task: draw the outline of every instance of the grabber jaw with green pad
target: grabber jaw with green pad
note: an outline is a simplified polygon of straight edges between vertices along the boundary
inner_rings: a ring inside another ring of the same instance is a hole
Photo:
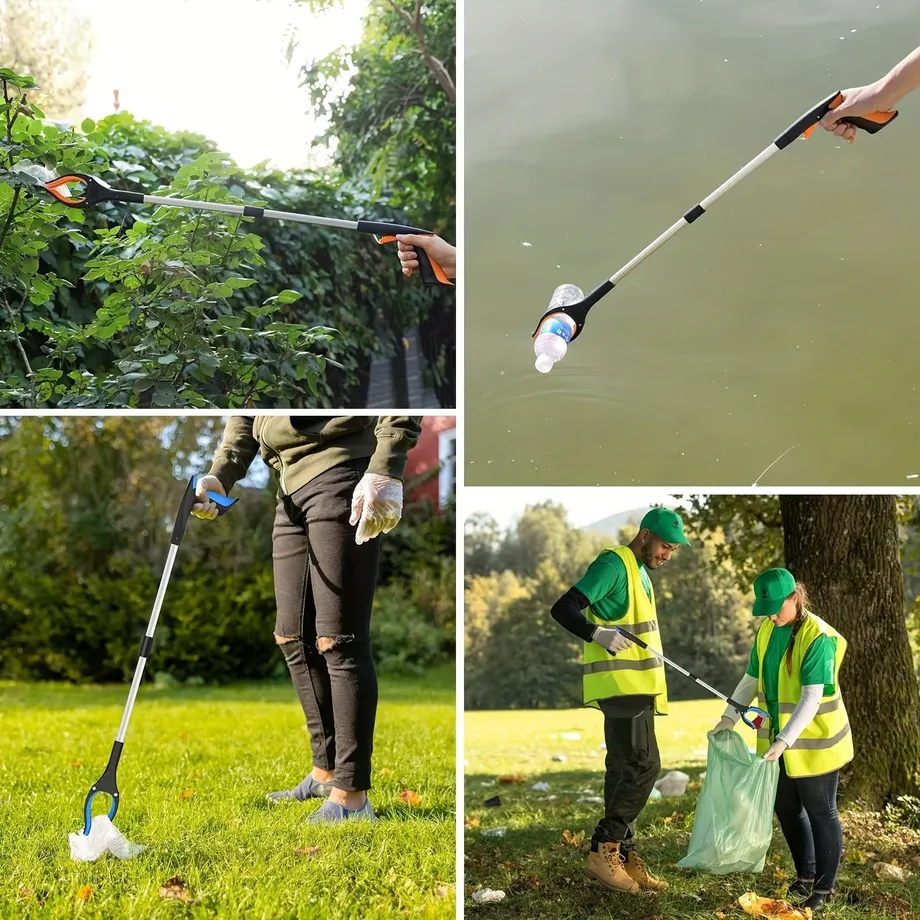
[[[174,524],[169,551],[145,634],[142,640],[137,664],[119,729],[105,771],[89,790],[84,805],[84,824],[83,835],[89,837],[92,829],[93,819],[92,813],[93,799],[100,794],[108,794],[112,801],[107,815],[110,821],[114,819],[120,803],[120,795],[117,783],[117,769],[124,745],[124,740],[131,714],[147,661],[152,651],[154,633],[178,549],[184,535],[193,506],[197,503],[196,488],[198,477],[193,475],[188,482]],[[207,491],[208,498],[217,505],[219,517],[224,514],[238,501],[215,492]]]
[[[773,155],[787,147],[799,137],[808,138],[825,115],[844,102],[843,94],[838,91],[829,96],[803,115],[783,132],[763,151],[708,196],[686,212],[682,217],[607,280],[584,296],[576,285],[563,285],[556,289],[549,307],[541,317],[532,335],[535,342],[536,368],[545,374],[565,355],[568,343],[578,337],[584,327],[589,310],[614,288],[616,284],[678,232],[703,216],[714,202]],[[838,121],[874,135],[897,117],[897,110],[856,117],[845,116]],[[576,291],[581,296],[559,295],[564,288]]]

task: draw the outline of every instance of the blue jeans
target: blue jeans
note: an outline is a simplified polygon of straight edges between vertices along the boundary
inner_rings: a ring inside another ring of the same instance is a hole
[[[800,778],[788,777],[782,756],[779,761],[780,770],[775,807],[775,812],[792,855],[798,877],[804,879],[814,879],[814,891],[827,893],[833,892],[842,855],[843,837],[836,803],[839,775],[839,770],[820,776]]]

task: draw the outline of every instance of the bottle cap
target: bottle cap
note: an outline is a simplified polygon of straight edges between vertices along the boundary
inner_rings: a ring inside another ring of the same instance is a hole
[[[554,361],[551,355],[545,353],[536,357],[535,366],[538,371],[544,374],[550,372],[555,362]]]

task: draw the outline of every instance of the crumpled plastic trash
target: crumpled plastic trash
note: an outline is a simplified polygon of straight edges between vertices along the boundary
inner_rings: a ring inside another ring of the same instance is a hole
[[[561,738],[565,740],[569,740],[576,741],[581,740],[581,734],[578,732],[565,732],[561,734]]]
[[[600,796],[588,795],[583,795],[578,798],[577,803],[602,804],[604,803],[604,799]]]
[[[653,788],[651,792],[649,797],[649,801],[657,801],[662,799],[662,794],[659,789]]]
[[[147,849],[145,845],[131,843],[112,823],[107,815],[98,815],[93,818],[89,836],[85,835],[81,832],[69,834],[71,857],[74,861],[87,862],[94,861],[107,852],[120,859],[130,859]]]
[[[507,830],[507,826],[499,826],[491,828],[485,829],[481,831],[482,837],[490,837],[499,838],[504,837]]]
[[[755,892],[747,892],[739,897],[738,901],[743,910],[751,916],[773,920],[812,920],[812,908],[796,908],[784,900],[777,900],[759,897]]]
[[[667,797],[674,796],[682,796],[685,792],[690,779],[688,775],[682,772],[672,770],[664,777],[656,782],[655,788],[659,790],[663,796]]]
[[[506,896],[504,890],[494,890],[486,888],[474,892],[472,896],[477,903],[496,903],[502,901]]]
[[[557,762],[564,763],[567,759],[566,755],[561,754],[555,755],[551,758],[553,762]]]
[[[913,873],[906,869],[883,862],[878,862],[874,864],[875,875],[881,880],[887,881],[902,882],[911,877]]]
[[[540,781],[531,786],[531,791],[540,792],[549,792],[551,787],[549,783],[542,781]]]

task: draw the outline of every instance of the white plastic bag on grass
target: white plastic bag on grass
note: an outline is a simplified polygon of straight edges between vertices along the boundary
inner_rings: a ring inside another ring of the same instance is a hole
[[[87,862],[94,861],[107,852],[120,859],[130,859],[147,849],[144,845],[131,843],[112,823],[107,815],[99,815],[93,818],[89,836],[85,836],[82,832],[69,834],[71,857],[74,861]]]

